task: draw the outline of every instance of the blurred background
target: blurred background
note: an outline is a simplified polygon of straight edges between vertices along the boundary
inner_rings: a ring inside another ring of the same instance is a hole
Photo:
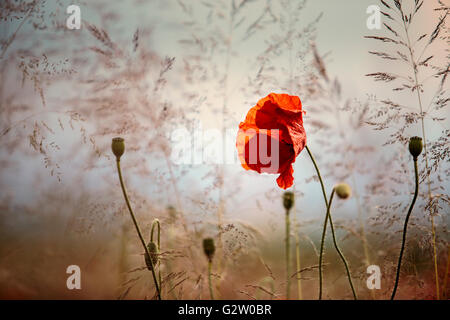
[[[354,192],[351,199],[334,201],[332,212],[341,249],[348,259],[360,299],[389,299],[399,251],[404,218],[414,191],[413,163],[407,147],[410,136],[425,137],[427,152],[420,157],[420,194],[411,219],[398,297],[405,299],[444,299],[448,297],[449,133],[447,79],[449,62],[448,1],[396,1],[354,0],[345,2],[288,0],[158,1],[1,1],[0,12],[0,299],[150,299],[155,297],[151,274],[145,267],[142,249],[123,200],[111,149],[111,138],[118,136],[125,138],[126,150],[121,162],[128,193],[146,239],[153,219],[162,221],[160,267],[165,299],[208,299],[207,262],[200,243],[204,237],[214,237],[217,247],[212,278],[219,299],[285,299],[283,191],[275,183],[276,176],[245,171],[237,161],[222,161],[236,158],[235,135],[248,110],[270,92],[299,95],[305,111],[304,122],[308,142],[324,178],[328,194],[336,183],[347,182]],[[295,208],[291,211],[291,299],[318,299],[317,253],[326,209],[314,168],[305,150],[297,157],[294,167]],[[352,299],[344,270],[328,236],[325,244],[325,299]],[[366,267],[378,264],[383,278],[380,290],[368,290]],[[81,266],[82,290],[67,290],[68,265]],[[67,25],[70,4],[80,7],[80,29],[70,29]],[[374,4],[380,9],[380,29],[367,27],[374,13],[367,9]],[[174,137],[181,129],[190,140],[188,146]]]

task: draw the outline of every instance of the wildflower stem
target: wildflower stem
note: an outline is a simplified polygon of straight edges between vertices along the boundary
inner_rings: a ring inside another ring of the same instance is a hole
[[[338,245],[336,240],[335,231],[330,211],[332,202],[335,192],[335,188],[333,188],[327,209],[327,217],[329,218],[333,241],[335,248],[344,264],[349,282],[355,300],[357,300],[357,297],[356,292],[353,285],[350,272],[347,261],[346,260]]]
[[[316,162],[307,144],[306,147],[307,151],[313,163],[317,173],[321,186],[324,199],[327,209],[327,211],[323,225],[323,228],[321,240],[321,244],[319,258],[319,300],[323,299],[322,298],[323,284],[323,269],[322,271],[324,245],[326,233],[326,229],[328,220],[330,220],[330,224],[332,231],[334,247],[338,253],[342,260],[346,269],[349,281],[355,300],[357,299],[356,292],[355,292],[347,262],[345,258],[339,248],[335,236],[334,227],[332,221],[330,213],[330,207],[328,202],[324,185],[321,175]],[[334,188],[331,196],[332,198],[334,194]],[[331,204],[331,197],[330,202],[331,206]]]
[[[365,230],[365,225],[363,217],[362,209],[360,201],[360,197],[358,191],[354,172],[352,172],[352,179],[354,190],[354,197],[356,200],[357,207],[358,213],[358,218],[360,226],[361,231],[361,235],[364,252],[365,257],[366,261],[366,266],[370,266],[372,263],[371,264],[371,259],[368,248],[368,242]],[[371,295],[373,300],[376,300],[376,294],[375,290],[371,290]]]
[[[328,219],[328,215],[326,215],[325,218],[323,225],[323,228],[321,240],[321,244],[319,258],[319,300],[323,299],[322,298],[323,276],[322,266],[323,262],[323,257],[324,243]],[[317,173],[321,186],[324,199],[326,207],[328,207],[328,202],[326,193],[323,181],[321,176],[320,171],[316,163],[315,159],[310,150],[308,146],[309,145],[305,145],[306,149],[312,161]]]
[[[160,239],[161,228],[159,219],[154,219],[152,223],[151,230],[150,242],[153,242],[153,238],[154,232],[155,227],[157,227],[157,246],[159,254],[161,252]],[[161,287],[162,282],[161,277],[160,263],[160,259],[159,258],[157,263],[158,265],[158,274],[159,286],[162,291],[162,285]]]
[[[302,295],[301,278],[300,273],[299,273],[301,269],[300,258],[300,243],[298,233],[297,235],[297,231],[295,235],[296,243],[296,268],[297,274],[296,272],[297,282],[298,300],[302,300]]]
[[[420,93],[421,89],[419,84],[418,75],[418,69],[410,39],[408,29],[404,19],[402,17],[405,32],[407,40],[410,57],[411,66],[413,70],[415,83],[415,88],[417,96],[420,112],[421,127],[422,131],[423,142],[425,161],[426,172],[427,178],[427,191],[430,203],[432,199],[431,189],[431,185],[427,149],[427,144],[425,127],[424,118],[425,114],[423,110],[421,94]],[[434,268],[435,276],[436,298],[438,301],[440,298],[439,279],[437,263],[436,235],[434,219],[431,207],[429,209],[430,213],[431,227],[432,237]]]
[[[415,156],[414,160],[415,182],[415,190],[413,199],[406,216],[403,231],[403,235],[401,248],[398,263],[396,275],[396,278],[393,290],[391,297],[391,300],[394,300],[398,285],[400,273],[402,259],[404,251],[406,239],[407,229],[408,222],[413,208],[417,198],[418,194],[419,184],[419,180],[417,163],[417,159]]]
[[[117,167],[120,183],[126,203],[130,213],[133,222],[141,242],[144,248],[146,255],[148,255],[152,267],[151,270],[153,278],[157,292],[158,299],[161,300],[161,295],[160,290],[154,269],[153,261],[152,261],[150,252],[149,251],[146,245],[138,224],[136,220],[135,216],[130,204],[129,200],[123,180],[120,163],[120,159],[116,159]]]
[[[290,267],[289,269],[290,261],[290,225],[289,208],[288,210],[287,208],[285,217],[286,233],[285,245],[286,255],[286,299],[289,300],[290,296]]]
[[[211,300],[214,300],[214,297],[212,283],[212,261],[210,258],[208,261],[208,274],[209,288]]]

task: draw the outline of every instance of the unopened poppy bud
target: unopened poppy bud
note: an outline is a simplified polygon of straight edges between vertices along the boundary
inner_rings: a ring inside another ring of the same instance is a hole
[[[350,197],[352,192],[351,187],[347,184],[345,183],[341,183],[336,186],[335,187],[335,191],[338,196],[342,199],[346,199]]]
[[[211,262],[215,252],[215,247],[214,240],[211,238],[205,238],[203,241],[203,246],[204,252],[210,262]]]
[[[154,267],[158,262],[158,258],[159,252],[157,245],[153,242],[149,242],[147,246],[149,252],[151,256],[152,261],[150,261],[150,258],[146,252],[145,257],[145,262],[147,266],[148,270],[152,271],[152,266],[151,262],[153,262]]]
[[[409,146],[409,150],[414,159],[418,159],[416,158],[421,154],[423,147],[422,138],[415,136],[410,138]]]
[[[112,139],[112,151],[114,155],[115,155],[117,160],[120,160],[120,157],[124,154],[125,148],[124,138],[117,137]]]
[[[294,194],[295,193],[291,192],[288,191],[283,194],[283,203],[284,207],[286,210],[290,210],[293,207],[295,199]]]

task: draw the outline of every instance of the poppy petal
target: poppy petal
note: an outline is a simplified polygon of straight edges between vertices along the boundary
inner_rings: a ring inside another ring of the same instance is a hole
[[[242,166],[245,170],[253,170],[262,173],[271,173],[273,174],[283,172],[288,165],[295,161],[295,151],[292,144],[285,142],[283,137],[290,134],[286,131],[260,129],[254,126],[244,123],[240,123],[236,145],[238,151],[238,155]]]
[[[283,189],[286,189],[292,186],[293,184],[294,179],[293,176],[293,168],[291,163],[288,168],[281,173],[277,180],[276,180],[279,187]]]
[[[278,94],[272,93],[268,96],[272,103],[273,103],[282,109],[286,111],[298,113],[302,113],[302,106],[300,98],[297,96],[291,96],[287,94]]]

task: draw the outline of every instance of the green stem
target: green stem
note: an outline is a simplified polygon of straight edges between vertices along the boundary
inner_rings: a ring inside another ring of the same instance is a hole
[[[400,273],[402,259],[405,247],[407,230],[407,227],[410,216],[418,195],[419,183],[418,169],[417,162],[417,158],[414,158],[415,183],[415,190],[413,199],[406,216],[403,231],[403,235],[401,248],[398,263],[395,283],[391,297],[391,300],[394,300],[398,285]]]
[[[302,300],[302,294],[301,279],[300,270],[301,272],[300,255],[300,247],[299,238],[297,232],[297,230],[295,235],[296,243],[296,268],[297,286],[298,296],[298,300]]]
[[[161,253],[160,238],[161,228],[159,219],[154,219],[152,223],[151,230],[150,242],[153,242],[154,229],[156,225],[157,227],[157,244],[158,252]],[[160,266],[160,259],[158,259],[158,274],[159,286],[162,291],[162,284]]]
[[[406,27],[405,19],[402,18],[403,24],[407,39],[408,47],[410,54],[410,60],[414,75],[415,85],[421,117],[420,116],[423,141],[424,152],[425,160],[425,164],[427,176],[428,198],[431,203],[432,198],[431,189],[431,185],[428,161],[427,144],[425,127],[424,118],[425,115],[423,111],[422,100],[420,93],[420,89],[418,77],[418,70],[411,43],[407,25]],[[429,212],[430,210],[431,230],[432,234],[433,256],[435,279],[436,295],[436,299],[440,300],[439,278],[437,262],[436,235],[434,217],[430,206]]]
[[[335,237],[334,228],[331,217],[329,213],[329,206],[324,185],[319,169],[315,160],[308,146],[306,144],[306,148],[315,168],[320,182],[325,203],[327,209],[327,213],[324,220],[321,240],[321,244],[319,258],[319,300],[323,299],[322,298],[323,286],[323,257],[324,245],[326,233],[327,223],[329,219],[332,230],[333,238],[333,242],[336,250],[340,256],[346,268],[347,273],[354,297],[356,300],[356,294],[352,282],[349,270],[348,265],[344,257],[337,244]],[[334,188],[332,194],[332,196],[334,192]]]
[[[213,292],[212,281],[211,273],[212,269],[212,260],[209,260],[208,263],[208,272],[209,288],[211,300],[214,300],[214,296]]]
[[[117,167],[120,183],[126,203],[130,213],[132,220],[134,224],[140,240],[144,248],[146,254],[150,257],[151,257],[151,255],[146,245],[138,224],[137,222],[129,201],[128,197],[123,180],[121,170],[120,163],[120,159],[116,159]],[[160,290],[154,269],[154,267],[152,259],[149,259],[152,267],[152,270],[151,270],[153,278],[157,292],[158,299],[161,300],[161,297]]]
[[[285,251],[286,249],[286,282],[287,280],[286,287],[286,299],[289,300],[290,296],[290,270],[289,266],[290,262],[290,227],[289,210],[286,210],[285,220],[286,228]]]
[[[352,282],[350,271],[348,265],[348,264],[338,245],[336,240],[335,231],[330,211],[333,198],[335,193],[335,189],[333,188],[327,209],[327,215],[329,219],[332,233],[333,241],[335,248],[344,264],[349,282],[355,300],[357,300],[357,296]]]
[[[322,237],[321,238],[321,243],[319,259],[319,300],[323,299],[322,298],[323,276],[322,263],[323,265],[323,257],[324,243],[328,218],[326,214],[325,219],[323,225]],[[324,185],[319,169],[313,156],[308,146],[306,144],[306,149],[312,161],[317,173],[321,186],[324,199],[326,207],[328,207],[328,202],[326,193]]]

